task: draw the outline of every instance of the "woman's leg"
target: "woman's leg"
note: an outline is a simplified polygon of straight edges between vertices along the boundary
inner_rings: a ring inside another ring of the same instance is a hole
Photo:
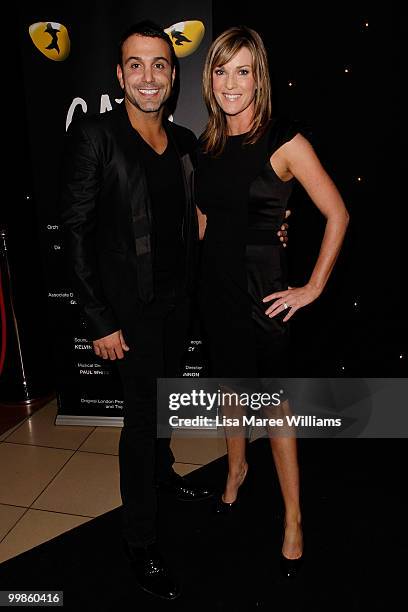
[[[229,470],[226,484],[222,500],[226,503],[233,503],[237,497],[239,487],[243,482],[247,472],[248,466],[246,461],[245,452],[246,441],[245,437],[232,436],[227,433],[226,438],[228,457],[228,464]]]
[[[243,424],[240,426],[225,426],[224,429],[226,440],[228,459],[228,475],[222,499],[224,503],[234,503],[237,497],[239,487],[244,481],[247,473],[248,467],[246,459],[246,443],[247,427]],[[241,391],[237,388],[230,387],[222,384],[220,388],[223,394],[223,400],[221,410],[224,418],[237,419],[242,423],[243,416],[247,414],[247,410],[245,406],[240,405],[238,394]]]
[[[285,507],[285,518],[284,523],[285,531],[282,552],[285,557],[291,559],[299,558],[302,554],[303,550],[303,540],[301,522],[301,514],[299,496],[299,470],[297,456],[297,442],[296,437],[270,437],[272,452],[277,472]]]

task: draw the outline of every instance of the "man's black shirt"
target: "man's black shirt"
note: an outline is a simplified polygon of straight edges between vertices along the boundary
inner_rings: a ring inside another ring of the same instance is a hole
[[[182,180],[180,162],[173,144],[169,138],[167,147],[163,153],[159,154],[139,136],[141,158],[146,174],[147,184],[153,212],[153,242],[155,295],[166,294],[174,289],[178,292],[182,282],[184,266],[184,252],[182,236],[182,225],[185,206],[185,193]]]

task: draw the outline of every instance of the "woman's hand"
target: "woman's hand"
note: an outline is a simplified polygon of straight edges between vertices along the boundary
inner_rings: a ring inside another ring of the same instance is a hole
[[[297,310],[317,299],[320,295],[321,291],[307,283],[305,286],[297,288],[288,287],[288,290],[276,292],[263,298],[262,302],[270,302],[271,300],[275,300],[273,304],[264,312],[270,318],[283,311],[288,309],[288,313],[283,320],[284,323],[289,320]]]
[[[285,222],[280,226],[280,230],[276,233],[279,237],[281,242],[283,243],[282,246],[285,247],[287,246],[288,238],[288,231],[289,224]],[[292,210],[288,209],[285,212],[285,219],[287,219],[290,215]]]

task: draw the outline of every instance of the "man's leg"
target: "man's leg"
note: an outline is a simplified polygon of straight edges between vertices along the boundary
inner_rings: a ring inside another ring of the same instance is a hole
[[[153,417],[156,409],[155,402],[156,379],[149,377],[143,377],[135,376],[131,379],[122,375],[125,405],[124,425],[122,429],[119,445],[120,487],[123,505],[122,510],[122,519],[123,535],[126,541],[135,546],[143,546],[154,542],[156,537],[157,492],[155,486],[155,459],[156,425]]]
[[[170,447],[170,428],[168,437],[157,439],[157,401],[156,384],[159,377],[177,377],[181,375],[182,359],[186,346],[190,317],[190,304],[187,298],[176,301],[164,298],[140,313],[131,330],[125,330],[125,339],[130,348],[123,360],[118,362],[125,398],[124,421],[119,447],[120,481],[122,500],[123,534],[126,540],[135,546],[140,546],[156,541],[157,491],[156,484],[162,484],[167,491],[180,499],[193,500],[203,499],[213,494],[207,488],[188,486],[173,472],[174,457]]]
[[[156,377],[163,375],[163,348],[162,344],[163,326],[163,317],[153,317],[154,311],[144,314],[139,314],[131,329],[125,330],[124,335],[130,349],[122,360],[117,362],[122,383],[124,398],[124,421],[119,446],[120,486],[123,505],[122,512],[124,538],[135,546],[141,546],[155,541],[156,535],[155,527],[157,507],[157,495],[154,483],[155,463],[156,417]]]
[[[163,362],[164,372],[163,377],[176,378],[182,376],[183,357],[187,348],[188,333],[191,314],[190,310],[191,306],[189,300],[186,298],[179,301],[171,307],[163,326]],[[171,429],[169,426],[168,437],[162,438],[158,438],[156,442],[156,480],[158,483],[163,482],[169,482],[177,478],[173,470],[174,456],[170,447],[171,435]]]
[[[157,493],[155,477],[157,427],[156,422],[156,378],[164,375],[163,346],[163,323],[168,313],[168,304],[158,301],[139,312],[130,329],[123,331],[130,350],[118,364],[123,386],[125,403],[124,420],[119,447],[120,483],[123,504],[122,511],[122,528],[125,541],[125,548],[139,586],[151,594],[167,599],[175,599],[181,592],[156,543]]]
[[[182,376],[183,357],[187,347],[187,342],[191,316],[191,307],[190,302],[187,298],[178,301],[167,317],[164,326],[164,365],[165,377],[176,378]],[[171,429],[169,425],[168,437],[158,439],[156,445],[156,480],[162,490],[182,501],[199,501],[212,496],[213,492],[207,487],[190,484],[187,480],[177,475],[173,469],[174,457],[170,447]]]

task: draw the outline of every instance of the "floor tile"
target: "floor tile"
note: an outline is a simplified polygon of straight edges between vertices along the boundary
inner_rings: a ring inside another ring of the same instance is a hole
[[[107,455],[81,452],[77,451],[70,461],[33,505],[32,507],[70,514],[90,516],[94,517],[109,511],[121,505],[119,486],[119,472],[118,457]]]
[[[6,440],[10,434],[17,430],[23,423],[24,421],[22,422],[17,424],[10,428],[2,434],[0,436],[0,442]]]
[[[89,436],[79,448],[80,451],[118,455],[119,440],[122,428],[118,427],[96,427],[94,431]]]
[[[0,563],[55,537],[91,519],[87,518],[51,512],[29,509],[12,530],[11,530],[0,544]]]
[[[26,508],[0,504],[0,541],[4,538],[8,531],[10,530],[26,511]]]
[[[204,465],[222,456],[226,453],[226,445],[225,438],[212,438],[172,437],[171,447],[175,456],[176,462]]]
[[[73,454],[73,451],[16,444],[11,444],[3,441],[0,445],[0,503],[28,507],[45,488]]]
[[[192,472],[202,466],[199,466],[201,465],[182,463],[174,463],[173,466],[175,472],[181,476],[184,476]]]
[[[22,444],[28,444],[56,448],[60,448],[76,450],[84,441],[94,429],[93,427],[79,426],[75,426],[55,425],[55,420],[57,413],[57,405],[55,400],[42,408],[18,427],[12,434],[8,436],[7,442],[14,442]]]

